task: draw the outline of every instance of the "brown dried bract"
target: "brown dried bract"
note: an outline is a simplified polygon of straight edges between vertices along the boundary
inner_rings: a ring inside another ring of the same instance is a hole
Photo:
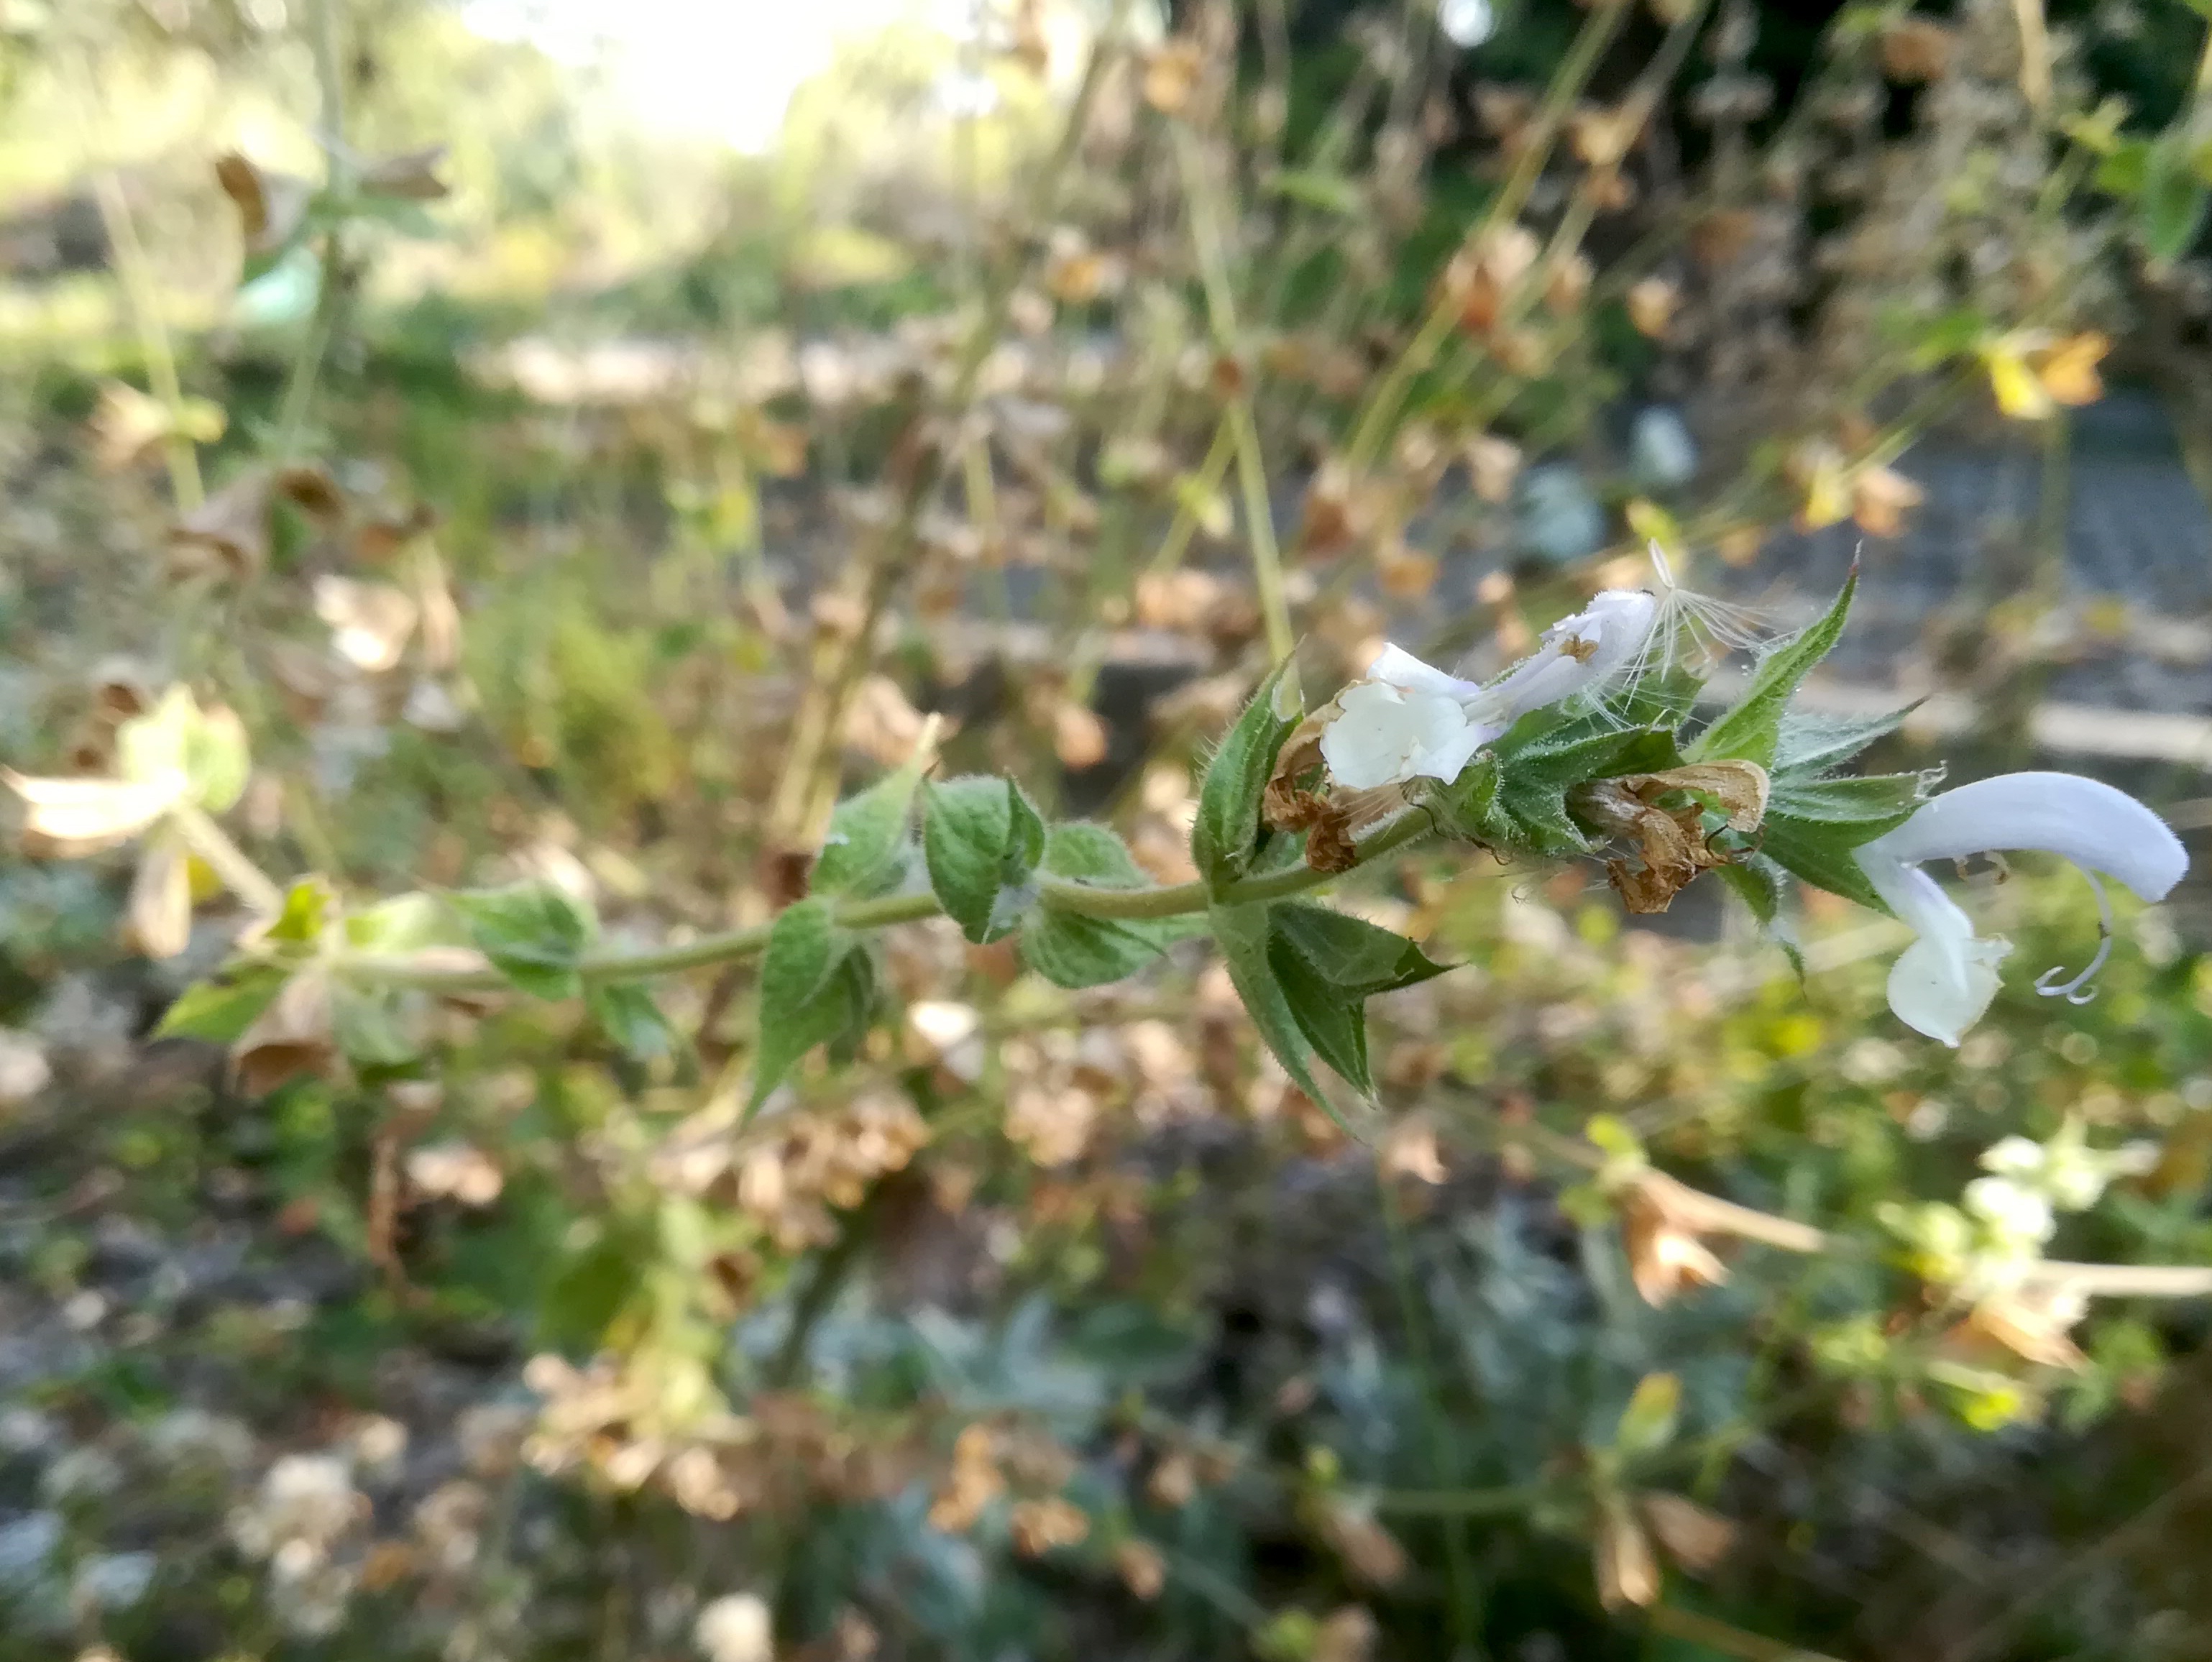
[[[1665,1304],[1685,1288],[1717,1285],[1729,1278],[1725,1267],[1699,1238],[1690,1218],[1668,1202],[1672,1186],[1656,1180],[1633,1184],[1620,1198],[1622,1240],[1638,1294],[1656,1308]]]
[[[1275,768],[1261,795],[1262,822],[1273,829],[1292,831],[1307,829],[1318,823],[1328,810],[1327,798],[1298,784],[1322,766],[1321,738],[1328,724],[1326,712],[1308,716],[1279,750]]]
[[[240,152],[228,152],[219,158],[214,166],[218,183],[238,212],[246,250],[250,258],[258,258],[274,252],[289,242],[302,224],[313,194],[312,187],[303,179],[261,169]]]
[[[1703,870],[1730,863],[1730,855],[1713,848],[1703,828],[1704,802],[1710,801],[1725,815],[1728,828],[1742,833],[1754,832],[1762,822],[1769,790],[1765,770],[1747,761],[1730,760],[1593,782],[1581,796],[1583,810],[1615,835],[1634,840],[1635,858],[1607,861],[1607,874],[1631,913],[1645,914],[1666,912],[1674,895]],[[1672,809],[1661,805],[1665,798],[1680,793],[1692,800]]]
[[[1638,1497],[1644,1521],[1669,1557],[1690,1573],[1699,1574],[1712,1568],[1733,1549],[1737,1533],[1736,1525],[1680,1495],[1663,1491],[1650,1491]]]
[[[1464,246],[1454,256],[1443,277],[1446,296],[1456,309],[1462,326],[1474,335],[1488,335],[1502,322],[1509,294],[1535,264],[1540,246],[1534,234],[1516,224],[1493,227]]]
[[[264,1095],[295,1078],[329,1073],[337,1064],[331,985],[327,972],[312,967],[291,977],[270,1004],[232,1046],[231,1060],[240,1092],[253,1098]]]
[[[441,143],[375,160],[364,167],[357,179],[361,189],[367,194],[416,201],[437,200],[449,195],[449,188],[435,172],[447,154],[447,147]]]

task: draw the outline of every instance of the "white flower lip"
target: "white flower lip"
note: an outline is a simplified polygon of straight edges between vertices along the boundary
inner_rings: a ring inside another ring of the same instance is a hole
[[[2165,822],[2134,798],[2098,781],[2062,773],[2029,772],[1994,777],[1947,792],[1924,804],[1900,826],[1856,850],[1857,862],[1881,897],[1918,936],[1893,965],[1887,991],[1893,1012],[1913,1029],[1954,1047],[1986,1010],[1999,985],[1996,966],[2010,950],[2008,943],[1976,936],[1971,919],[1920,867],[1920,863],[2003,852],[2047,852],[2065,858],[2088,874],[2113,877],[2148,903],[2164,899],[2187,871],[2188,854]],[[2111,919],[2106,909],[2099,952],[2086,971],[2057,986],[2049,971],[2035,983],[2039,992],[2080,1003],[2094,995],[2085,988],[2109,950]]]
[[[1347,789],[1364,790],[1425,776],[1449,783],[1480,749],[1504,728],[1473,719],[1468,706],[1481,688],[1438,670],[1391,645],[1370,665],[1368,678],[1346,689],[1337,700],[1340,713],[1322,734],[1322,750],[1333,778]]]

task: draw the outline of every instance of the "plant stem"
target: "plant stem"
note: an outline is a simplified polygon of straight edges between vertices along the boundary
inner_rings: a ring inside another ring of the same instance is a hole
[[[1281,899],[1321,888],[1341,876],[1299,866],[1232,883],[1213,895],[1201,881],[1162,888],[1111,889],[1048,877],[1041,883],[1041,900],[1047,907],[1099,918],[1155,919],[1203,913],[1213,905],[1235,906]],[[586,954],[576,967],[586,985],[646,979],[752,956],[767,948],[773,923],[708,935],[682,944],[641,952]],[[406,956],[362,955],[343,960],[346,974],[386,984],[447,993],[501,990],[508,983],[492,968],[428,967]],[[925,919],[942,912],[933,894],[894,895],[840,907],[836,920],[842,929],[862,931]],[[1362,846],[1360,865],[1372,862],[1430,834],[1433,828],[1426,815],[1413,811],[1388,825]]]
[[[1516,219],[1549,156],[1566,116],[1630,9],[1626,0],[1604,0],[1589,15],[1547,91],[1545,101],[1522,139],[1512,170],[1468,241],[1476,244],[1492,229]],[[1372,464],[1414,380],[1431,366],[1456,325],[1456,309],[1449,297],[1439,297],[1418,332],[1370,397],[1355,429],[1346,454],[1355,476]]]
[[[324,234],[315,309],[287,385],[276,427],[276,452],[280,462],[295,459],[303,438],[319,377],[337,328],[340,288],[345,280],[343,226],[333,222]],[[314,16],[310,39],[321,100],[321,137],[326,158],[326,193],[342,201],[350,186],[352,171],[344,143],[344,93],[338,48],[338,9],[344,0],[314,0]]]
[[[788,1389],[799,1381],[815,1329],[834,1305],[846,1281],[873,1236],[876,1216],[881,1206],[885,1187],[880,1179],[846,1217],[839,1240],[816,1260],[813,1273],[793,1305],[791,1324],[783,1342],[764,1371],[763,1380],[771,1389]]]
[[[1228,416],[1233,428],[1247,535],[1257,593],[1264,621],[1271,664],[1290,658],[1295,648],[1279,549],[1274,531],[1268,482],[1250,398],[1240,393],[1231,403]]]
[[[1645,1611],[1646,1622],[1656,1632],[1690,1641],[1742,1662],[1837,1662],[1837,1659],[1745,1631],[1723,1622],[1680,1607],[1660,1604]]]
[[[1218,491],[1237,449],[1233,416],[1224,411],[1190,490],[1181,501],[1163,542],[1146,568],[1148,574],[1164,574],[1178,567],[1198,526],[1198,515],[1194,504],[1201,504]]]
[[[951,461],[948,445],[938,443],[911,462],[895,520],[871,543],[860,578],[859,627],[846,640],[826,642],[817,656],[767,817],[770,843],[786,847],[809,843],[834,799],[834,779],[826,779],[836,738],[869,664],[877,628],[909,566],[923,513],[945,478]],[[1129,0],[1121,0],[1097,39],[1059,140],[1029,193],[1025,226],[1042,224],[1066,170],[1073,165],[1111,63],[1119,49]],[[994,270],[955,370],[950,391],[935,412],[948,432],[965,416],[975,397],[984,365],[998,343],[1023,269],[1018,234],[1013,246]],[[912,428],[918,436],[926,429],[918,412]]]
[[[1295,646],[1265,464],[1249,390],[1241,385],[1229,398],[1223,419],[1237,464],[1246,536],[1272,663],[1289,658]],[[1237,367],[1231,372],[1242,377],[1234,289],[1223,239],[1220,208],[1189,133],[1179,124],[1170,130],[1189,207],[1192,239],[1206,298],[1210,326],[1217,350]]]
[[[1447,1483],[1458,1477],[1446,1410],[1432,1364],[1431,1337],[1417,1292],[1405,1223],[1388,1174],[1379,1162],[1375,1168],[1379,1205],[1385,1225],[1391,1277],[1404,1330],[1404,1344],[1416,1380],[1430,1460]],[[1475,1580],[1466,1513],[1445,1513],[1442,1520],[1455,1653],[1480,1659],[1486,1653],[1480,1641],[1481,1594]]]
[[[199,507],[204,494],[192,440],[174,428],[184,402],[172,343],[161,315],[158,290],[121,181],[111,167],[94,167],[92,180],[102,227],[113,256],[116,273],[141,350],[150,391],[168,414],[173,428],[163,440],[163,452],[176,506],[182,513]],[[76,102],[87,150],[94,149],[93,118],[97,100],[96,84],[88,63],[77,63],[78,94]]]
[[[184,804],[171,811],[173,824],[192,853],[199,857],[250,909],[267,918],[282,913],[285,897],[276,883],[257,867],[210,816],[197,808]]]

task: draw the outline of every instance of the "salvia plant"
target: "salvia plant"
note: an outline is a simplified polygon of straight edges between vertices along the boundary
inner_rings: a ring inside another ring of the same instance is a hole
[[[8,773],[32,847],[64,858],[140,842],[130,920],[138,939],[173,951],[190,929],[191,856],[261,914],[224,967],[176,1000],[160,1031],[228,1045],[240,1083],[260,1093],[301,1077],[343,1072],[385,1083],[422,1073],[421,1012],[428,1002],[506,990],[538,1000],[580,999],[620,1050],[650,1059],[684,1044],[653,998],[654,978],[738,959],[759,959],[754,1041],[744,1059],[744,1119],[762,1111],[814,1052],[850,1058],[884,1013],[880,933],[941,913],[977,946],[1012,938],[1025,967],[1062,989],[1096,988],[1140,974],[1176,941],[1209,938],[1256,1033],[1298,1090],[1358,1136],[1382,1125],[1367,1034],[1368,1000],[1449,973],[1413,941],[1322,900],[1331,882],[1425,840],[1527,869],[1595,860],[1631,912],[1657,913],[1704,873],[1728,884],[1793,960],[1792,879],[1893,917],[1913,932],[1888,974],[1889,1007],[1904,1025],[1954,1047],[1996,996],[2008,943],[1982,935],[1925,866],[2027,851],[2061,855],[2097,887],[2101,936],[2087,967],[2036,978],[2045,996],[2086,1001],[2114,929],[2104,876],[2154,902],[2180,882],[2187,856],[2157,815],[2112,786],[2065,773],[2017,773],[1939,790],[1929,773],[1853,773],[1851,761],[1905,718],[1824,720],[1792,707],[1793,695],[1843,634],[1857,576],[1801,632],[1765,642],[1734,700],[1706,714],[1710,604],[1679,588],[1656,545],[1652,588],[1604,591],[1546,631],[1534,652],[1486,683],[1460,679],[1388,645],[1359,678],[1309,710],[1289,658],[1264,678],[1206,766],[1189,840],[1195,881],[1155,884],[1113,829],[1085,820],[1048,822],[1012,777],[935,777],[928,735],[908,762],[837,805],[799,897],[764,925],[640,950],[603,942],[589,906],[554,881],[355,901],[316,876],[279,891],[219,828],[249,771],[243,729],[226,708],[202,709],[181,686],[118,729],[114,778],[42,779]],[[2094,1266],[2036,1267],[2054,1204],[2086,1207],[2133,1156],[2095,1156],[2075,1134],[2070,1152],[2008,1139],[1958,1209],[1893,1209],[1892,1222],[1929,1273],[2060,1344],[2080,1304],[2019,1304],[2024,1289],[2094,1290]],[[1619,1204],[1641,1284],[1653,1296],[1718,1272],[1698,1234],[1735,1222],[1650,1171],[1638,1149],[1599,1126],[1599,1189]]]

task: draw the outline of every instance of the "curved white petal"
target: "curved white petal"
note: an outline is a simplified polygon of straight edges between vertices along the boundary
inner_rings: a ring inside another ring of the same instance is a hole
[[[1431,665],[1395,644],[1386,644],[1367,669],[1364,678],[1409,692],[1444,695],[1464,701],[1480,694],[1480,684],[1459,679]]]
[[[1601,591],[1583,613],[1564,623],[1572,625],[1582,639],[1595,639],[1598,648],[1583,666],[1592,674],[1592,684],[1605,684],[1631,664],[1645,646],[1659,613],[1658,597],[1645,590]]]
[[[1506,725],[1528,712],[1553,705],[1578,694],[1606,686],[1632,664],[1644,649],[1658,612],[1658,600],[1646,591],[1601,591],[1583,610],[1564,618],[1546,630],[1540,648],[1485,688],[1480,711]]]
[[[1909,821],[1860,849],[1863,866],[1869,855],[1909,864],[1934,859],[1960,859],[1990,852],[2036,851],[2051,852],[2121,882],[2146,902],[2162,900],[2185,874],[2189,857],[2176,835],[2154,812],[2124,792],[2091,779],[2055,772],[2027,772],[1996,776],[1944,792],[1918,809]]]
[[[1953,943],[1923,936],[1906,948],[1892,967],[1887,986],[1891,1010],[1907,1027],[1953,1047],[1986,1010],[2000,984],[1996,965],[2010,949],[2002,941],[1968,938],[1962,955]]]

